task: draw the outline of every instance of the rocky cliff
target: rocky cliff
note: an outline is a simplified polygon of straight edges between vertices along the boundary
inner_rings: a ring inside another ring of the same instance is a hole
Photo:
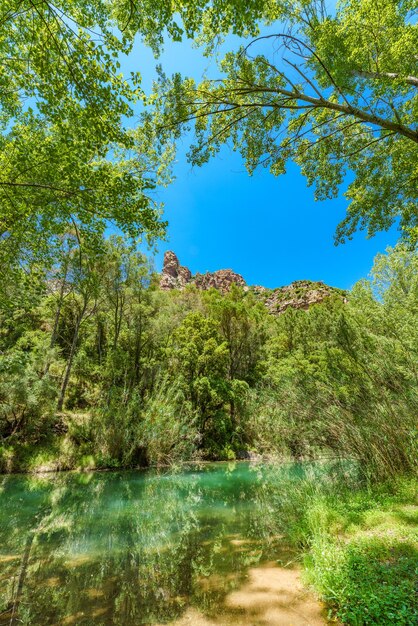
[[[162,290],[179,289],[183,289],[186,285],[192,281],[192,274],[188,268],[180,265],[179,261],[175,253],[171,251],[167,251],[164,255],[164,261],[163,268],[160,279],[160,287]]]
[[[160,289],[165,290],[178,289],[182,290],[189,284],[195,285],[197,289],[206,290],[212,288],[217,289],[223,293],[228,293],[233,283],[243,288],[247,291],[252,291],[265,305],[272,314],[277,315],[281,314],[289,307],[307,310],[311,305],[320,303],[332,295],[338,296],[345,301],[347,296],[344,291],[327,285],[322,282],[303,280],[295,281],[289,285],[274,289],[270,289],[260,286],[247,286],[242,276],[229,269],[193,275],[187,267],[181,266],[175,252],[167,251],[164,256],[164,262],[160,280]]]
[[[245,287],[246,284],[242,276],[228,269],[202,274],[197,274],[193,277],[189,269],[180,265],[179,260],[173,251],[167,251],[164,256],[164,262],[160,280],[160,286],[161,290],[182,289],[188,284],[194,284],[198,289],[207,290],[213,287],[224,293],[228,292],[233,284]]]

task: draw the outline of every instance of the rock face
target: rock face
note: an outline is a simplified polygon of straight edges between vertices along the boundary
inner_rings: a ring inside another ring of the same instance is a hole
[[[179,261],[175,253],[171,251],[167,251],[164,255],[164,261],[162,273],[160,280],[160,288],[166,291],[172,289],[183,289],[185,285],[191,282],[192,275],[188,267],[180,266]]]
[[[242,287],[247,286],[242,276],[229,269],[224,270],[219,270],[212,273],[208,272],[204,274],[195,274],[194,283],[198,289],[207,290],[213,287],[213,288],[217,289],[223,293],[230,291],[232,284],[235,284]]]
[[[231,288],[232,284],[236,284],[240,286],[244,287],[246,284],[242,276],[230,270],[219,270],[213,273],[197,274],[194,278],[187,267],[181,266],[175,253],[171,251],[167,251],[164,256],[164,262],[160,282],[160,288],[165,291],[172,289],[183,289],[186,285],[191,283],[201,290],[207,290],[213,287],[224,293],[228,292]]]
[[[289,285],[273,289],[268,289],[257,286],[253,288],[254,293],[261,298],[270,312],[275,315],[279,315],[285,311],[289,307],[297,309],[307,310],[311,305],[320,303],[332,295],[335,295],[346,301],[345,294],[342,290],[335,288],[329,286],[320,281],[315,281],[302,280],[293,282]]]
[[[194,277],[187,267],[181,266],[175,252],[167,251],[164,256],[164,262],[160,280],[160,288],[165,291],[173,289],[183,290],[189,284],[195,285],[197,289],[204,290],[214,288],[223,293],[229,292],[233,283],[243,288],[247,291],[252,291],[265,305],[271,314],[280,316],[288,307],[307,310],[311,305],[320,303],[330,296],[335,295],[346,301],[345,292],[327,285],[319,281],[315,282],[306,280],[295,281],[289,285],[270,290],[261,286],[248,287],[242,276],[228,269],[203,274],[197,273]]]

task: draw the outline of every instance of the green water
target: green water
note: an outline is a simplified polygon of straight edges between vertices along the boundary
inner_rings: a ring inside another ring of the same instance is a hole
[[[226,594],[244,584],[249,568],[270,561],[279,562],[283,549],[277,503],[306,472],[306,466],[290,465],[275,469],[241,463],[212,465],[167,473],[143,472],[122,472],[56,475],[38,477],[18,476],[0,477],[0,624],[119,624],[124,626],[175,622],[192,606],[207,616],[219,615]]]

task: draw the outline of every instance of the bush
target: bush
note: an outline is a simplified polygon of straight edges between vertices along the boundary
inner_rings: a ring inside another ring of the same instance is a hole
[[[92,431],[102,458],[107,458],[121,465],[130,467],[152,465],[170,464],[182,460],[189,460],[194,454],[198,440],[198,434],[195,425],[195,417],[188,403],[184,401],[181,392],[172,385],[169,387],[164,379],[147,399],[143,399],[140,394],[134,392],[130,398],[125,399],[116,391],[107,406],[95,414]]]

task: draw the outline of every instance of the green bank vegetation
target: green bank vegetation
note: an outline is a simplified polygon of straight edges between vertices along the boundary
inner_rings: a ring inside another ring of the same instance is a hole
[[[399,479],[389,485],[349,492],[343,489],[328,495],[318,492],[302,512],[303,526],[298,529],[307,544],[304,560],[306,571],[304,580],[313,585],[330,608],[329,614],[338,618],[341,623],[357,625],[370,624],[393,624],[406,626],[415,622],[418,616],[416,606],[416,572],[418,531],[417,489],[418,485],[416,480]]]
[[[327,605],[329,618],[341,624],[360,625],[379,625],[394,624],[406,626],[416,622],[416,582],[418,502],[416,478],[403,476],[373,484],[362,481],[357,465],[349,462],[337,463],[328,462],[321,464],[302,464],[303,479],[296,474],[284,478],[282,469],[276,465],[268,469],[272,474],[256,505],[262,510],[266,533],[274,537],[276,532],[283,533],[291,545],[298,547],[304,567],[303,580],[314,588]]]

